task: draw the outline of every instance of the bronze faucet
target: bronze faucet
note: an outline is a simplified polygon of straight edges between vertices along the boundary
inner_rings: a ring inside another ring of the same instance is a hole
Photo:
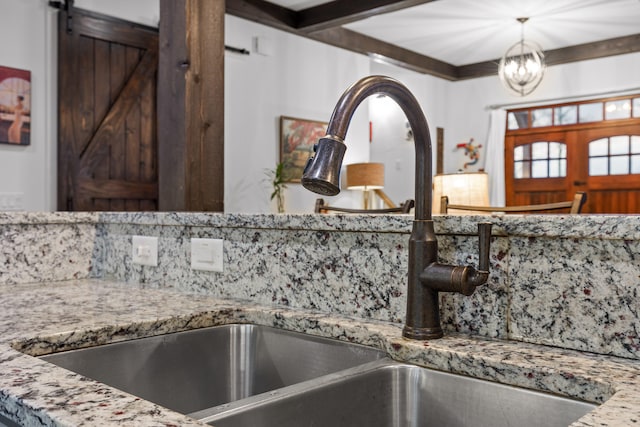
[[[414,135],[416,155],[415,196],[415,217],[409,244],[408,283],[406,320],[403,332],[404,337],[417,340],[435,339],[443,336],[439,313],[439,292],[457,292],[470,296],[476,287],[486,282],[489,274],[489,250],[491,234],[491,223],[478,224],[480,244],[478,269],[468,266],[453,266],[438,263],[437,244],[431,213],[432,191],[432,146],[427,122],[418,102],[408,89],[398,81],[384,76],[371,76],[359,80],[344,93],[336,105],[328,126],[326,135],[314,146],[315,155],[308,160],[302,178],[302,186],[321,195],[333,196],[339,193],[340,170],[346,147],[344,141],[351,118],[355,110],[364,99],[374,94],[384,94],[395,100],[405,113]]]

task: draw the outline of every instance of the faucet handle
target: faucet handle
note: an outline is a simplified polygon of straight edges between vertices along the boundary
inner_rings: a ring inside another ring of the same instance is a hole
[[[463,266],[454,267],[452,275],[453,283],[456,283],[455,287],[455,291],[459,292],[464,295],[468,296],[474,293],[475,288],[487,282],[489,275],[490,255],[489,257],[490,249],[492,223],[478,223],[479,249],[479,260],[477,269],[471,266],[461,267]]]
[[[442,264],[435,262],[427,266],[420,275],[420,280],[431,289],[440,292],[457,292],[467,296],[472,295],[477,287],[485,283],[489,276],[489,258],[492,223],[478,223],[479,247],[479,260],[477,269],[471,266],[455,266]]]
[[[489,254],[490,250],[492,223],[478,223],[479,247],[479,259],[478,270],[484,272],[488,273],[489,269],[490,262],[490,258]]]
[[[463,279],[459,280],[459,287],[458,291],[464,295],[469,296],[475,291],[475,288],[487,282],[489,275],[490,255],[490,248],[492,223],[478,223],[479,249],[479,257],[478,268],[469,267],[458,267],[454,268],[454,272],[459,269],[467,274],[462,274]]]

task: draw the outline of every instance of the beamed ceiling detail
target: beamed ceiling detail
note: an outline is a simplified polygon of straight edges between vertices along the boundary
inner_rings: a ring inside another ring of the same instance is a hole
[[[262,0],[226,0],[226,13],[301,36],[355,52],[379,58],[387,62],[422,73],[432,75],[453,81],[496,75],[500,58],[485,62],[456,66],[342,27],[346,24],[370,17],[430,2],[436,0],[339,0],[296,11]],[[545,50],[545,59],[548,65],[555,65],[635,52],[640,51],[640,34],[627,36],[551,50]]]

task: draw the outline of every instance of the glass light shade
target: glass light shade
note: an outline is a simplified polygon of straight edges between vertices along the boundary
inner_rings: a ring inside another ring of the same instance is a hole
[[[527,95],[537,88],[542,80],[545,69],[544,55],[540,47],[535,43],[522,39],[510,47],[501,59],[499,66],[499,76],[505,86],[522,96]]]
[[[478,206],[489,206],[488,174],[484,172],[476,172],[473,173],[438,174],[434,176],[433,185],[433,196],[432,207],[433,213],[441,213],[441,196],[447,196],[450,204]],[[448,214],[469,214],[482,213],[484,212],[466,211],[458,211],[450,209]]]

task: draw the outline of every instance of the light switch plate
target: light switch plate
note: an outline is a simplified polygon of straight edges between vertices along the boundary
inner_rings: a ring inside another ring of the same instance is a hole
[[[223,272],[223,239],[191,238],[191,268],[195,270],[200,270],[218,272]]]
[[[132,236],[132,262],[135,264],[151,266],[158,266],[158,237],[138,236]]]
[[[19,211],[24,209],[24,202],[23,204],[24,197],[24,193],[0,193],[0,211]]]

